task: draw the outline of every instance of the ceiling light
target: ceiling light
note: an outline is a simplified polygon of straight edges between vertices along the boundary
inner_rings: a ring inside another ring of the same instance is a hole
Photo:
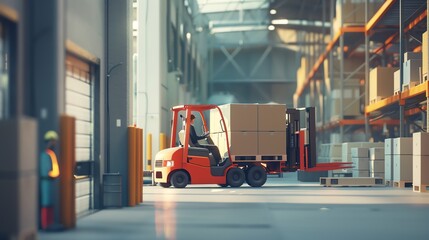
[[[277,25],[285,25],[289,24],[289,20],[287,19],[274,19],[276,20],[272,20],[272,24]]]
[[[278,12],[274,9],[271,9],[270,12],[271,15],[274,15]]]
[[[272,31],[275,30],[275,26],[271,25],[269,25],[268,28],[268,30]]]

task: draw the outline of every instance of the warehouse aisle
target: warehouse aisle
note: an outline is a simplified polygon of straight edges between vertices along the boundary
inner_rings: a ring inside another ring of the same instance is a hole
[[[301,183],[292,180],[296,174],[285,174],[286,178],[269,178],[268,184],[262,188],[243,187],[238,189],[222,188],[213,185],[205,186],[191,186],[185,189],[166,189],[150,186],[144,186],[144,204],[134,208],[128,208],[104,210],[92,215],[79,219],[76,230],[59,233],[40,233],[40,239],[178,239],[343,239],[425,239],[429,234],[429,194],[418,194],[408,190],[379,187],[365,188],[324,188],[314,184]]]

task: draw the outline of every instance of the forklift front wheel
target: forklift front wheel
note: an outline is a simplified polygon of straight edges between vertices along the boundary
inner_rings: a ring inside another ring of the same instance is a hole
[[[174,172],[171,177],[171,184],[176,188],[185,188],[189,182],[189,178],[186,172],[182,171],[176,171],[178,172]]]
[[[226,178],[227,176],[227,184],[231,186],[232,187],[239,187],[244,183],[245,179],[245,175],[244,171],[240,168],[231,168],[228,172]]]

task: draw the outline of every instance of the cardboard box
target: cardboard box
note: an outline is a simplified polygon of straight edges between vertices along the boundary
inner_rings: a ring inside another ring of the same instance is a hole
[[[411,59],[416,60],[414,59],[421,60],[422,60],[422,52],[406,52],[404,53],[404,57],[403,61],[404,63],[409,60]]]
[[[410,85],[411,83],[415,83],[419,84],[420,80],[420,74],[419,70],[422,66],[422,60],[420,59],[411,59],[405,62],[404,61],[403,68],[404,73],[403,80],[403,85]]]
[[[413,155],[424,156],[429,156],[429,133],[423,132],[413,133]]]
[[[413,153],[412,146],[413,148],[413,138],[409,137],[410,138],[395,138],[394,141],[394,155],[412,155]]]
[[[370,148],[369,151],[370,160],[384,160],[384,157],[385,151],[384,147],[380,147],[376,148]]]
[[[369,158],[352,158],[353,166],[353,170],[365,171],[369,171]]]
[[[0,233],[7,235],[18,235],[32,233],[32,232],[37,233],[38,191],[37,183],[38,181],[36,174],[30,174],[26,173],[21,177],[16,176],[9,178],[4,178],[0,179],[0,189],[3,195],[0,201],[0,210],[3,220],[1,225],[0,223]],[[27,238],[19,238],[23,240]]]
[[[383,99],[392,95],[393,95],[393,87],[394,72],[398,70],[398,68],[384,67],[379,67],[372,69],[370,72],[369,85],[370,83],[369,90],[369,98],[371,102],[375,101],[379,98]]]
[[[37,172],[39,157],[37,142],[37,122],[28,118],[20,118],[18,119],[4,120],[0,121],[0,153],[1,157],[0,172],[8,172],[31,171]]]
[[[384,176],[385,180],[392,181],[393,179],[394,174],[393,167],[394,165],[393,160],[393,156],[395,155],[387,154],[385,156],[385,162],[384,160],[385,168],[385,174]]]
[[[394,93],[399,92],[401,91],[400,76],[401,72],[402,71],[398,70],[394,72]]]
[[[354,158],[368,158],[369,154],[369,152],[368,148],[351,148],[351,157]]]
[[[385,177],[385,173],[383,172],[370,172],[370,177],[377,178],[383,178]]]
[[[393,155],[394,157],[394,169],[393,180],[396,181],[412,181],[413,179],[413,156],[411,155]]]
[[[284,132],[258,132],[258,155],[286,155],[286,133]]]
[[[376,160],[374,161],[369,161],[369,171],[372,172],[383,172],[384,174],[385,170],[385,165],[384,160]]]
[[[257,104],[227,104],[219,106],[222,112],[228,132],[240,132],[238,131],[257,132]],[[220,122],[221,119],[217,109],[212,109],[210,113],[210,132],[213,133],[223,132],[224,130],[221,125]]]
[[[256,132],[229,132],[228,137],[230,148],[231,155],[250,156],[258,155],[258,137]],[[219,133],[219,144],[221,145],[219,148],[222,157],[227,151],[226,142],[226,133]]]
[[[369,177],[369,172],[367,169],[366,171],[362,170],[363,171],[355,170],[353,168],[352,172],[352,176],[355,177]]]
[[[387,138],[389,139],[385,139],[384,143],[385,155],[393,155],[394,151],[393,153],[393,138]]]
[[[422,76],[423,76],[427,75],[428,71],[428,52],[427,53],[428,45],[428,32],[426,31],[422,36]],[[428,79],[423,79],[423,81],[427,80]]]
[[[429,156],[413,156],[413,173],[412,171],[413,177],[413,184],[418,186],[425,185],[429,185]]]
[[[257,107],[258,123],[258,127],[257,132],[286,132],[286,104],[258,104]]]

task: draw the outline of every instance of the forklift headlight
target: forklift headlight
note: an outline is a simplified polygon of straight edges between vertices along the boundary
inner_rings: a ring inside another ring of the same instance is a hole
[[[174,161],[170,160],[166,160],[164,161],[163,162],[163,166],[166,167],[174,167]]]

